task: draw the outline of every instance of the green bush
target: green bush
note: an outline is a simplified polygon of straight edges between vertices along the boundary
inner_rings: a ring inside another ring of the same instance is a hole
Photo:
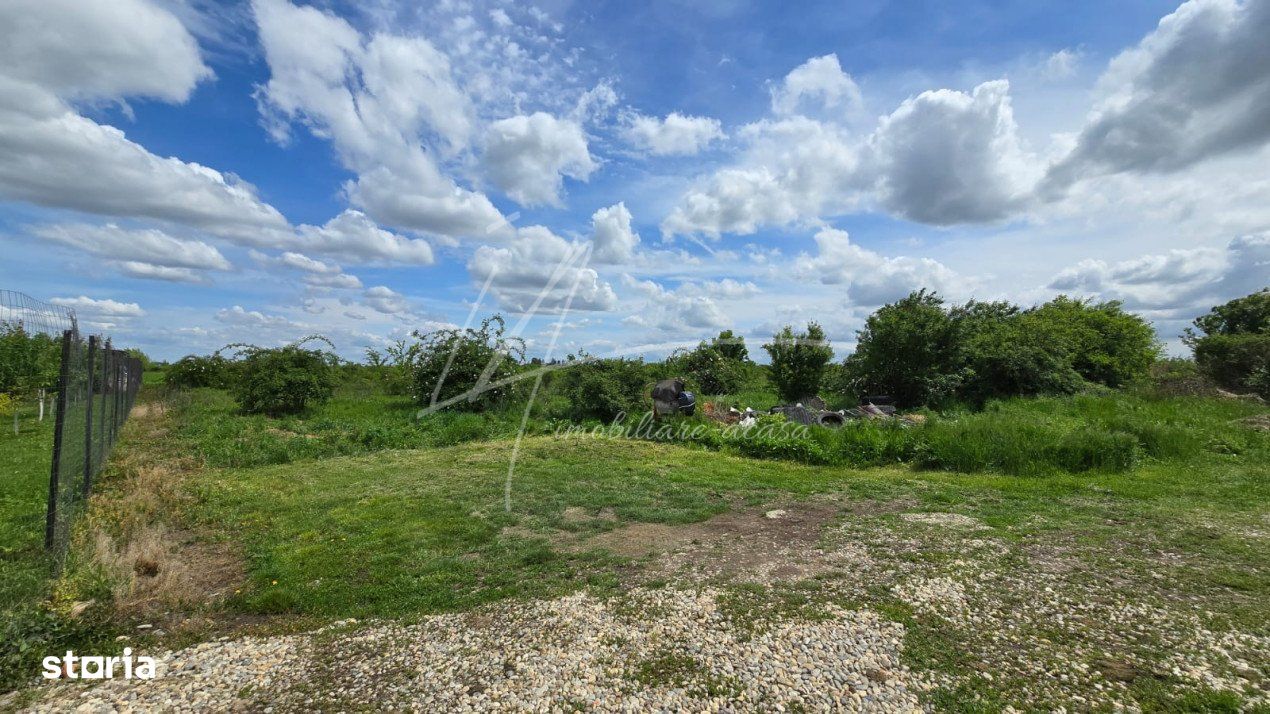
[[[1166,358],[1157,361],[1151,368],[1149,372],[1150,381],[1149,386],[1150,392],[1158,396],[1197,396],[1212,395],[1214,383],[1199,370],[1194,360],[1182,358]]]
[[[1071,363],[1066,347],[1051,333],[1034,312],[1025,312],[1005,302],[987,303],[972,301],[951,311],[951,317],[957,329],[961,362],[963,371],[956,394],[959,399],[979,406],[991,399],[1007,397],[1075,393],[1084,382]]]
[[[243,356],[238,376],[230,386],[230,390],[243,412],[276,416],[299,413],[313,405],[323,403],[332,395],[336,381],[335,368],[339,359],[332,353],[302,347],[306,343],[317,339],[330,344],[325,338],[311,337],[280,348],[260,348],[249,345],[240,349]]]
[[[1118,302],[1094,304],[1062,297],[1028,311],[1004,302],[972,302],[949,309],[938,295],[921,290],[876,311],[858,334],[857,350],[845,361],[841,389],[849,395],[888,394],[901,406],[947,406],[958,401],[979,405],[994,398],[1073,393],[1091,382],[1111,387],[1121,387],[1144,378],[1160,353],[1153,329],[1143,318],[1124,312]]]
[[[1270,287],[1215,307],[1208,313],[1196,319],[1194,325],[1202,335],[1196,333],[1195,329],[1188,328],[1182,340],[1194,349],[1196,363],[1200,371],[1220,386],[1237,391],[1252,391],[1270,399]]]
[[[1265,373],[1270,370],[1270,333],[1255,334],[1213,334],[1198,340],[1194,346],[1196,363],[1201,371],[1218,385],[1237,392],[1256,391],[1263,397],[1270,398],[1270,391],[1266,391]]]
[[[209,356],[201,356],[191,355],[184,357],[168,366],[164,373],[165,384],[170,387],[179,389],[202,388],[211,388],[226,389],[235,381],[236,367],[231,361],[217,353]]]
[[[726,358],[735,362],[744,363],[749,361],[748,350],[742,336],[734,334],[732,330],[723,330],[717,337],[712,339],[711,346]]]
[[[713,344],[702,342],[696,349],[681,354],[673,355],[667,359],[665,365],[668,372],[680,375],[697,391],[703,395],[716,395],[733,394],[741,388],[747,378],[747,367],[745,363],[730,357]]]
[[[394,395],[408,395],[412,391],[414,371],[421,352],[421,345],[417,342],[411,342],[405,339],[398,339],[381,351],[370,348],[365,349],[365,354],[368,368],[382,383],[387,394]]]
[[[592,359],[584,357],[555,370],[552,375],[553,388],[563,397],[560,416],[576,420],[595,419],[609,423],[620,415],[625,415],[627,422],[636,421],[651,408],[650,393],[653,380],[642,361],[637,359]]]
[[[921,290],[877,310],[866,321],[865,327],[859,331],[856,350],[845,362],[845,391],[855,393],[847,395],[884,394],[893,397],[899,406],[936,405],[948,402],[954,397],[964,378],[957,326],[938,295]]]
[[[482,411],[503,403],[513,391],[511,380],[525,356],[525,345],[523,339],[505,336],[505,322],[500,314],[483,320],[479,328],[437,330],[429,333],[413,333],[419,342],[417,353],[413,358],[413,397],[423,406],[454,401],[447,407],[458,410]]]
[[[1119,301],[1096,303],[1060,296],[1030,311],[1041,331],[1054,337],[1062,347],[1076,372],[1086,380],[1114,388],[1123,387],[1146,377],[1152,364],[1159,358],[1161,351],[1154,329],[1143,317],[1124,311]]]
[[[821,326],[811,321],[805,333],[795,334],[791,326],[786,326],[774,336],[771,342],[762,346],[771,359],[768,375],[780,398],[788,403],[818,394],[826,366],[833,357],[833,351]]]

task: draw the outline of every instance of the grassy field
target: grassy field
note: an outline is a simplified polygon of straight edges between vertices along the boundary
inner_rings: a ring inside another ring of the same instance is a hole
[[[0,434],[0,691],[32,677],[38,654],[63,646],[102,642],[106,638],[114,638],[108,626],[92,618],[68,619],[46,606],[55,598],[57,582],[53,578],[53,562],[43,546],[54,425],[53,418],[37,421],[37,407],[26,403],[19,410],[19,434],[13,434],[11,417],[5,420],[5,428]]]
[[[43,547],[44,525],[52,448],[53,420],[36,421],[34,408],[25,405],[20,414],[20,434],[14,435],[9,417],[0,421],[0,542],[0,610],[9,610],[18,604],[47,595],[49,584],[48,577],[50,570]]]
[[[1125,700],[1152,711],[1206,710],[1235,707],[1248,695],[1221,683],[1246,676],[1214,659],[1212,681],[1177,672],[1178,652],[1205,663],[1211,654],[1198,633],[1176,641],[1175,633],[1230,632],[1259,641],[1270,636],[1270,573],[1265,555],[1270,499],[1270,438],[1254,422],[1265,408],[1231,400],[1111,394],[1004,402],[978,413],[950,414],[909,430],[868,425],[814,434],[795,444],[675,443],[593,436],[554,437],[552,422],[535,420],[510,473],[516,412],[412,418],[415,407],[402,398],[348,391],[308,415],[275,420],[238,414],[225,394],[211,389],[167,396],[150,389],[130,424],[77,537],[77,557],[58,586],[60,601],[114,601],[100,613],[117,630],[155,622],[173,645],[243,628],[292,629],[348,617],[410,618],[584,591],[619,603],[632,588],[721,586],[731,607],[753,622],[814,617],[825,606],[869,608],[905,625],[905,664],[942,678],[927,700],[944,709],[1047,708],[1093,692],[1036,673],[1051,663],[1114,673]],[[28,575],[12,598],[46,597],[35,559],[12,558],[39,544],[10,503],[42,504],[39,447],[33,434],[27,449],[3,454],[32,483],[6,491],[6,567]],[[914,587],[953,581],[973,618],[927,609]],[[755,583],[749,570],[792,568],[792,577]],[[773,508],[790,514],[797,528],[763,518]],[[992,666],[999,679],[981,678],[982,667]],[[640,676],[653,679],[665,668],[649,667]]]

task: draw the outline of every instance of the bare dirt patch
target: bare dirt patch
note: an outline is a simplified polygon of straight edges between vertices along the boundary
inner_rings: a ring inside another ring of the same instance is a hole
[[[577,552],[600,548],[622,556],[642,560],[639,577],[651,579],[674,577],[697,581],[715,580],[762,583],[796,582],[834,571],[853,569],[859,560],[869,557],[863,550],[846,546],[827,549],[821,547],[822,537],[830,525],[844,518],[855,518],[859,512],[886,512],[902,507],[895,504],[856,502],[823,498],[818,499],[734,510],[697,523],[684,524],[633,523],[591,537],[578,539],[567,544],[566,549]]]

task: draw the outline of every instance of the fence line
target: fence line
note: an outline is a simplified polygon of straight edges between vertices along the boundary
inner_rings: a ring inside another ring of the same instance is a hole
[[[60,553],[68,546],[70,525],[81,504],[90,496],[95,478],[107,461],[122,424],[127,418],[141,384],[142,364],[140,360],[112,347],[110,341],[92,335],[85,341],[75,330],[66,330],[62,337],[62,362],[57,395],[57,410],[44,544],[48,550]]]
[[[40,421],[44,418],[45,392],[53,392],[54,431],[44,532],[46,549],[57,557],[66,551],[73,518],[92,491],[95,478],[107,461],[122,425],[127,418],[141,383],[142,361],[112,347],[111,341],[98,336],[81,337],[74,309],[45,302],[16,291],[0,289],[0,396],[12,394],[20,399],[38,394]],[[18,430],[18,408],[14,409],[15,435]]]
[[[42,301],[17,291],[0,289],[0,325],[17,327],[29,334],[39,333],[58,338],[66,330],[79,330],[75,312],[71,308]]]

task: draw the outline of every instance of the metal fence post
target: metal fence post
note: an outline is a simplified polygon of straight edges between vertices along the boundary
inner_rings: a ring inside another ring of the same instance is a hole
[[[58,393],[56,399],[55,428],[48,505],[46,519],[45,548],[50,551],[54,546],[55,541],[61,458],[69,377],[69,369],[72,335],[72,330],[64,330],[62,341],[62,352]]]
[[[91,487],[94,447],[93,428],[94,362],[98,348],[98,336],[90,336],[88,344],[86,377],[87,381],[85,419],[85,450],[82,489],[82,496],[86,499],[90,495]]]
[[[112,444],[117,441],[121,424],[121,417],[126,417],[126,413],[121,409],[120,396],[121,389],[120,384],[120,376],[126,357],[122,352],[116,352],[113,356],[112,383],[113,388],[112,399],[112,405],[114,416],[112,420],[113,427],[112,434]]]
[[[99,389],[101,395],[100,416],[100,422],[98,429],[102,438],[97,439],[99,456],[97,460],[98,468],[105,462],[109,452],[109,441],[106,437],[109,431],[111,421],[109,417],[107,394],[110,386],[110,369],[111,355],[109,347],[110,341],[108,338],[102,351],[101,380],[101,385]]]

